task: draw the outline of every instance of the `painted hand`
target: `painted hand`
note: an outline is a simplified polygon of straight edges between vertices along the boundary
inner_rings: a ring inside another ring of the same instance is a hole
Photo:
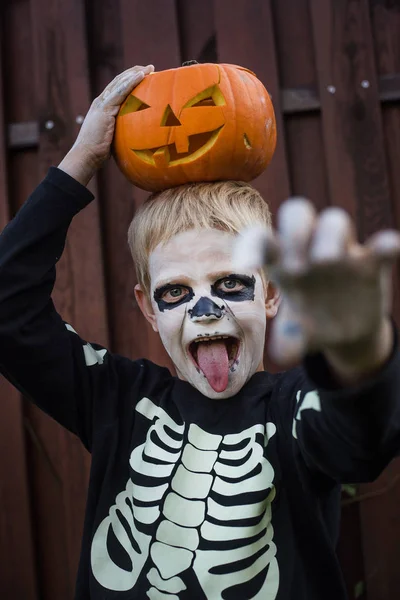
[[[323,351],[335,362],[336,358],[352,362],[361,371],[367,367],[366,360],[374,361],[375,345],[384,344],[381,337],[391,332],[387,317],[391,307],[391,272],[394,261],[400,254],[400,234],[394,231],[383,231],[373,236],[364,246],[356,241],[354,227],[348,214],[339,208],[329,208],[317,216],[311,203],[301,198],[294,198],[284,203],[278,213],[278,232],[269,232],[261,227],[248,229],[239,239],[235,251],[237,259],[247,268],[265,268],[268,279],[277,285],[281,293],[281,306],[272,328],[269,352],[274,361],[284,366],[289,366],[297,362],[308,352]],[[390,350],[381,349],[389,355]]]
[[[152,64],[147,66],[136,66],[127,70],[115,77],[92,103],[82,125],[78,136],[72,148],[58,167],[63,170],[82,183],[86,185],[99,167],[109,158],[111,145],[113,139],[115,126],[115,119],[121,105],[133,89],[142,81],[145,76],[155,70]]]
[[[100,95],[93,101],[85,118],[74,146],[78,146],[84,148],[91,157],[95,163],[100,165],[110,156],[110,148],[113,138],[115,123],[115,118],[118,113],[120,107],[130,92],[141,82],[146,75],[155,70],[151,64],[147,66],[136,66],[125,71],[117,76],[111,81]]]

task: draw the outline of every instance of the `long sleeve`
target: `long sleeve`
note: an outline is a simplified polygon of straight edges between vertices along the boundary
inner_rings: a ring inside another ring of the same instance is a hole
[[[91,425],[91,404],[96,385],[106,385],[112,369],[112,358],[104,349],[81,340],[72,327],[65,323],[55,309],[51,297],[56,275],[56,264],[62,254],[69,225],[73,217],[93,199],[93,195],[84,187],[62,171],[53,167],[0,236],[0,372],[14,384],[18,389],[61,424],[81,438],[86,447],[90,447]]]
[[[330,378],[328,366],[321,355],[306,360],[305,369],[300,369],[301,377],[295,399],[293,429],[292,433],[309,468],[322,472],[338,482],[365,482],[374,480],[400,451],[400,355],[396,340],[395,348],[390,359],[380,373],[363,384],[345,389],[336,388]]]

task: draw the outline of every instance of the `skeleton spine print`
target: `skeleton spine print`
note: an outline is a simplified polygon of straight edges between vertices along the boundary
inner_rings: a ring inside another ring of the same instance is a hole
[[[145,442],[133,449],[130,458],[131,476],[124,490],[118,494],[106,517],[97,528],[92,542],[91,564],[94,577],[104,588],[115,591],[127,591],[133,589],[141,575],[147,578],[147,598],[177,600],[186,589],[185,572],[192,570],[205,598],[243,598],[275,600],[279,585],[279,574],[271,520],[271,504],[275,494],[273,468],[264,456],[265,446],[277,430],[272,423],[255,425],[239,433],[222,436],[209,433],[194,424],[178,424],[162,409],[144,397],[135,409],[151,422]],[[118,564],[110,544],[123,550],[124,564]]]

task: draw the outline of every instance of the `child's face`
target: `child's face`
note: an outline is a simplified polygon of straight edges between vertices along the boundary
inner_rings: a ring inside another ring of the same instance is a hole
[[[173,237],[168,243],[157,246],[150,256],[151,308],[147,302],[147,310],[141,307],[155,330],[159,332],[163,343],[175,366],[180,379],[187,381],[205,395],[212,398],[226,398],[236,394],[255,372],[263,369],[263,354],[267,316],[274,316],[266,311],[266,291],[259,273],[238,271],[232,262],[231,251],[234,235],[216,230],[191,230]]]

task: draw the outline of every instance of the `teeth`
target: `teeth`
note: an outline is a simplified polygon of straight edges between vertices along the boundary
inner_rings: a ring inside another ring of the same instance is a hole
[[[226,335],[223,335],[219,336],[213,336],[201,337],[194,340],[195,344],[196,343],[215,340],[220,339],[227,339],[231,336]]]

